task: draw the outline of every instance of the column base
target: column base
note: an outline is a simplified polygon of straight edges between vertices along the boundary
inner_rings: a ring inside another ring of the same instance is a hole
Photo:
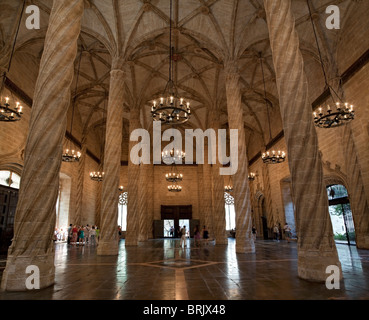
[[[26,256],[8,256],[6,267],[3,273],[1,283],[1,291],[29,291],[47,288],[55,283],[55,275],[54,252],[46,255]],[[31,269],[27,270],[28,266]]]
[[[236,240],[236,253],[255,253],[255,245],[253,240],[252,239],[243,241],[237,240],[237,237]]]
[[[302,279],[317,282],[326,282],[327,278],[330,276],[331,272],[327,273],[326,272],[328,266],[337,266],[340,271],[340,280],[342,280],[342,270],[340,261],[339,261],[337,253],[333,251],[324,252],[320,251],[309,251],[299,250],[298,255],[298,276]]]
[[[138,246],[138,240],[136,239],[132,239],[134,240],[130,239],[125,239],[125,246]]]
[[[362,249],[369,250],[369,235],[365,235],[359,236],[361,235],[356,235],[356,245],[358,249]]]
[[[114,241],[102,241],[100,240],[98,244],[97,251],[97,255],[118,255],[119,253],[119,245],[118,241],[112,240]]]
[[[216,238],[216,244],[219,245],[228,245],[228,239],[224,237],[225,238]]]

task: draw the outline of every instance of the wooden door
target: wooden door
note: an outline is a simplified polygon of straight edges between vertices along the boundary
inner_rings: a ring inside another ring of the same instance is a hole
[[[14,230],[14,218],[17,204],[18,200],[18,191],[19,190],[4,186],[0,186],[0,255],[6,255],[12,239]]]

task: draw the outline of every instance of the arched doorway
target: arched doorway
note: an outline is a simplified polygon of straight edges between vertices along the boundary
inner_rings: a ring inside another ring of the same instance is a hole
[[[347,190],[343,185],[338,184],[335,184],[327,186],[327,193],[329,201],[329,211],[333,229],[334,237],[335,241],[339,243],[344,243],[350,245],[356,245],[356,238],[354,222]]]

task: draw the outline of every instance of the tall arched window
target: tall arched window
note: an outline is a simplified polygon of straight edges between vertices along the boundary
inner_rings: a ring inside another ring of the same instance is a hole
[[[118,211],[118,226],[121,226],[121,230],[123,231],[126,231],[127,221],[127,212],[128,196],[128,192],[124,192],[119,195]]]
[[[20,176],[14,172],[7,170],[0,170],[0,185],[2,185],[13,188],[18,189],[19,189],[20,183]]]

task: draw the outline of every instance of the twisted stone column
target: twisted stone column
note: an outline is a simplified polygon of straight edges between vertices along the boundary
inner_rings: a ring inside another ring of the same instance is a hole
[[[204,145],[204,164],[202,165],[203,169],[202,171],[203,175],[201,191],[202,207],[203,212],[204,216],[204,223],[209,233],[209,237],[213,238],[214,236],[213,216],[212,207],[212,168],[208,161],[208,151],[209,147],[206,142]]]
[[[117,226],[118,216],[119,188],[121,161],[121,153],[123,122],[123,108],[125,72],[120,69],[114,69],[111,71],[107,117],[104,157],[104,178],[102,186],[101,203],[101,229],[99,243],[97,251],[97,255],[117,255],[119,240]]]
[[[342,140],[343,151],[346,156],[345,158],[347,177],[349,189],[350,203],[354,220],[357,247],[361,249],[369,249],[369,207],[364,187],[362,176],[352,133],[350,125],[346,125],[343,131]]]
[[[137,143],[133,141],[129,141],[129,146],[128,179],[128,195],[127,218],[127,226],[125,244],[127,246],[138,246],[139,220],[140,213],[139,210],[139,186],[138,182],[140,173],[140,165],[134,164],[139,162],[137,158],[133,164],[130,156],[132,147]],[[141,127],[139,116],[140,112],[138,108],[132,108],[130,115],[130,134],[134,130]],[[138,157],[138,155],[133,155],[134,157]]]
[[[226,234],[225,204],[224,195],[224,180],[220,173],[221,164],[217,161],[211,168],[212,182],[212,201],[213,223],[213,235],[216,240],[216,244],[227,244],[228,240]],[[216,132],[220,129],[219,120],[219,110],[215,109],[210,111],[209,116],[209,120],[210,128],[214,129]]]
[[[31,265],[38,266],[40,278],[40,289],[54,284],[54,245],[52,241],[56,216],[55,208],[59,189],[59,173],[61,165],[62,145],[66,129],[67,113],[70,102],[70,89],[74,72],[74,63],[77,51],[77,40],[80,33],[82,15],[84,7],[83,0],[70,0],[68,1],[54,1],[50,16],[49,25],[46,35],[43,54],[41,60],[38,78],[36,83],[28,136],[26,144],[24,167],[15,217],[14,232],[14,238],[8,252],[7,264],[2,277],[1,288],[10,291],[20,291],[27,290],[26,279],[30,276],[26,272],[26,268]]]
[[[87,153],[86,154],[87,148],[87,137],[84,133],[82,138],[81,145],[82,145],[81,152],[81,156],[78,165],[78,178],[77,183],[76,202],[76,206],[74,224],[79,225],[81,225],[82,219],[82,205],[84,184],[85,168],[86,159]]]
[[[248,165],[243,115],[243,110],[241,100],[241,94],[239,80],[240,76],[238,70],[236,62],[230,60],[225,63],[227,105],[229,129],[234,129],[238,130],[238,171],[233,177],[233,192],[235,204],[236,220],[236,253],[250,253],[255,252],[255,248],[254,241],[252,237],[252,228],[251,209],[250,192],[248,180]]]
[[[295,23],[291,8],[291,0],[264,0],[267,21],[279,95],[281,112],[286,142],[288,150],[287,154],[291,176],[294,200],[296,211],[298,238],[298,273],[301,278],[316,281],[325,281],[327,277],[326,268],[331,265],[341,267],[336,250],[331,223],[328,210],[328,199],[323,179],[323,173],[321,160],[319,152],[317,136],[312,119],[311,110],[308,93],[308,84],[304,69],[304,63],[299,47],[299,39],[295,27]]]
[[[95,220],[95,224],[100,228],[101,224],[101,201],[102,187],[102,183],[98,183],[96,194],[96,198],[95,202],[96,206]],[[100,165],[99,163],[98,172],[103,172],[103,160],[102,158]]]
[[[146,241],[148,238],[148,233],[147,231],[148,227],[147,220],[149,219],[148,212],[148,205],[147,201],[148,195],[148,188],[149,164],[140,164],[139,169],[139,203],[138,201],[139,209],[138,207],[139,213],[139,224],[138,241]]]

